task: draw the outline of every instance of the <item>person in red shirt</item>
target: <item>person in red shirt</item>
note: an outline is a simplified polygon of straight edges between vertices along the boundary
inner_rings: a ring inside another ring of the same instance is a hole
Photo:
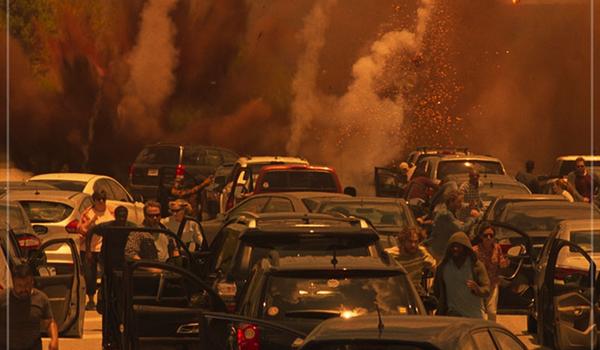
[[[584,157],[578,157],[575,162],[577,168],[567,176],[568,181],[574,189],[573,194],[575,201],[592,202],[594,198],[594,195],[597,191],[599,185],[600,187],[600,177],[596,174],[590,174],[586,168]]]

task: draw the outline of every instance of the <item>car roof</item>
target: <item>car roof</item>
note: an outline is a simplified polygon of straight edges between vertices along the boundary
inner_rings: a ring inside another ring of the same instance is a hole
[[[578,219],[574,220],[563,220],[558,224],[567,231],[588,230],[594,230],[596,231],[600,229],[600,219]]]
[[[467,155],[456,155],[452,154],[450,155],[440,155],[442,156],[438,158],[440,162],[445,161],[454,161],[458,160],[460,161],[462,160],[466,161],[471,160],[483,161],[487,161],[502,162],[497,158],[485,155],[475,155],[471,154]]]
[[[34,191],[21,191],[11,192],[10,197],[11,200],[18,201],[28,200],[29,201],[39,200],[44,201],[65,203],[74,204],[78,203],[84,199],[85,197],[89,197],[89,195],[81,192],[70,191],[54,190],[38,190]]]
[[[600,155],[563,155],[565,156],[560,156],[555,159],[557,160],[574,161],[579,157],[583,157],[585,161],[586,160],[596,160],[600,161]]]
[[[283,192],[261,193],[254,196],[273,196],[277,195],[292,196],[301,199],[319,198],[323,198],[327,200],[335,200],[340,199],[340,200],[352,198],[353,197],[346,194],[333,192],[331,192],[304,191],[306,192]]]
[[[268,164],[271,162],[295,163],[298,164],[308,164],[308,161],[304,158],[288,156],[243,156],[245,157],[240,157],[237,161],[238,164],[239,162],[242,166],[256,164]]]
[[[321,341],[348,340],[386,340],[409,341],[419,343],[426,343],[442,349],[455,349],[459,347],[459,342],[462,336],[473,330],[481,328],[496,328],[508,331],[497,323],[479,319],[438,316],[429,316],[409,315],[381,316],[384,327],[380,332],[378,328],[379,317],[372,313],[367,315],[348,319],[340,318],[332,318],[320,323],[309,335],[305,340],[304,344]]]
[[[212,149],[226,151],[230,152],[235,153],[235,152],[229,149],[224,148],[215,146],[206,145],[198,144],[182,143],[160,142],[159,143],[146,145],[144,148],[157,147],[162,147],[160,146],[169,147],[195,147],[199,148]]]
[[[524,207],[536,207],[540,209],[545,208],[562,208],[566,209],[575,208],[579,209],[580,208],[585,208],[590,209],[590,205],[588,203],[580,202],[576,202],[572,203],[568,201],[559,200],[555,201],[539,201],[532,200],[534,201],[521,201],[508,204],[507,209],[509,205],[510,208],[517,209]]]
[[[497,201],[505,200],[526,201],[566,201],[565,197],[561,195],[539,194],[508,194],[497,197]]]
[[[86,173],[48,173],[44,174],[36,175],[28,179],[28,181],[35,180],[60,180],[73,181],[88,182],[93,179],[101,177],[104,178],[110,178],[103,175],[92,174]]]
[[[337,261],[335,267],[332,265],[333,250],[331,256],[294,256],[278,258],[275,253],[267,262],[267,268],[272,271],[281,272],[304,271],[342,270],[344,271],[353,270],[388,271],[394,271],[407,273],[401,265],[389,265],[382,262],[380,258],[368,256],[336,256]]]

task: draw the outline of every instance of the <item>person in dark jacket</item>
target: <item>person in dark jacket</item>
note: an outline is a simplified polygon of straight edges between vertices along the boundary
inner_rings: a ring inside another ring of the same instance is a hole
[[[476,256],[466,232],[457,232],[450,237],[447,250],[442,261],[436,271],[433,284],[434,294],[438,300],[438,306],[437,315],[457,316],[483,319],[483,302],[490,294],[490,281],[484,265]]]

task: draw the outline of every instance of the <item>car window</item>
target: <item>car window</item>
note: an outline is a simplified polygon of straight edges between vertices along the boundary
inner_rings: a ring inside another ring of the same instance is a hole
[[[559,172],[558,176],[565,176],[575,170],[575,160],[563,160],[561,163]],[[593,162],[589,160],[584,161],[586,168],[593,166]]]
[[[41,182],[55,187],[59,189],[59,190],[79,192],[83,192],[87,182],[79,181],[57,180],[30,180],[30,182]]]
[[[15,206],[0,205],[0,220],[4,222],[8,216],[8,224],[13,230],[20,231],[27,228],[28,224],[25,217],[23,213],[19,207]]]
[[[94,185],[94,191],[105,191],[108,200],[118,200],[110,187],[107,180],[105,179],[99,179]]]
[[[482,174],[504,174],[501,163],[495,161],[457,160],[453,160],[451,161],[447,160],[438,162],[437,179],[441,180],[445,179],[448,175],[461,174],[469,173],[470,168],[475,168]]]
[[[376,311],[375,301],[377,301],[382,314],[393,315],[417,314],[421,311],[416,307],[409,283],[405,275],[395,273],[381,276],[376,274],[371,276],[346,274],[342,273],[327,277],[323,275],[330,271],[322,271],[323,276],[309,274],[301,276],[289,275],[271,275],[264,288],[264,299],[261,306],[261,312],[263,317],[268,320],[287,320],[336,316],[349,317],[358,316]]]
[[[491,337],[489,332],[486,330],[482,331],[478,331],[472,334],[472,339],[476,346],[474,347],[477,349],[496,349],[495,345]]]
[[[92,201],[91,197],[86,196],[82,201],[78,209],[80,213],[82,213],[87,209],[93,205],[93,201]]]
[[[179,147],[174,146],[172,147],[163,147],[150,147],[143,149],[137,157],[135,162],[141,164],[179,164]]]
[[[266,191],[301,190],[312,190],[330,192],[337,192],[337,185],[333,174],[331,173],[319,171],[274,171],[265,174],[261,184],[261,190]]]
[[[242,212],[247,211],[256,213],[260,213],[265,205],[269,199],[269,197],[261,197],[257,198],[251,198],[244,202],[239,205],[230,212],[229,217],[232,217]]]
[[[20,203],[25,210],[29,218],[31,223],[44,223],[59,222],[67,218],[73,210],[73,208],[67,204],[55,202],[35,201],[20,201]]]
[[[225,163],[231,163],[236,162],[237,158],[238,160],[238,155],[234,153],[226,151],[222,151],[222,156],[224,164]]]
[[[117,200],[127,202],[129,201],[129,197],[127,193],[123,187],[119,184],[114,181],[110,180],[106,180],[107,185],[108,184],[112,191],[116,199]]]
[[[497,344],[500,350],[524,350],[523,346],[512,336],[502,331],[497,330],[493,330],[493,334],[497,342]]]
[[[224,239],[217,256],[215,262],[215,270],[229,271],[231,264],[237,245],[238,245],[239,231],[228,228],[226,228],[224,232]]]
[[[277,212],[293,212],[294,208],[291,201],[288,199],[281,197],[272,197],[270,201],[267,204],[262,211],[262,212],[266,213]]]
[[[332,202],[324,204],[319,210],[319,212],[328,214],[337,212],[347,216],[353,216],[365,218],[375,225],[384,225],[407,226],[409,223],[405,209],[396,203],[384,202],[375,203],[371,202],[356,201],[358,202]]]
[[[588,253],[600,251],[600,231],[584,230],[580,231],[571,231],[569,237],[569,241],[577,245],[581,248]],[[570,251],[574,251],[573,249]]]

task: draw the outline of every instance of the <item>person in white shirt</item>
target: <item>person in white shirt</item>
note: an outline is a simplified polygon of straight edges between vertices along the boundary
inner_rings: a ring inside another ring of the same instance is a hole
[[[566,198],[570,203],[574,202],[574,198],[571,193],[567,190],[568,186],[567,182],[561,179],[558,179],[552,183],[552,189],[555,194],[561,195]]]
[[[182,199],[178,199],[169,203],[170,216],[162,220],[162,224],[166,226],[171,231],[176,234],[179,232],[180,225],[186,215],[190,216],[192,213],[192,209],[190,203]],[[181,234],[180,238],[184,244],[186,244],[190,251],[200,250],[203,242],[203,237],[201,233],[199,225],[195,222],[190,220],[186,222]]]

